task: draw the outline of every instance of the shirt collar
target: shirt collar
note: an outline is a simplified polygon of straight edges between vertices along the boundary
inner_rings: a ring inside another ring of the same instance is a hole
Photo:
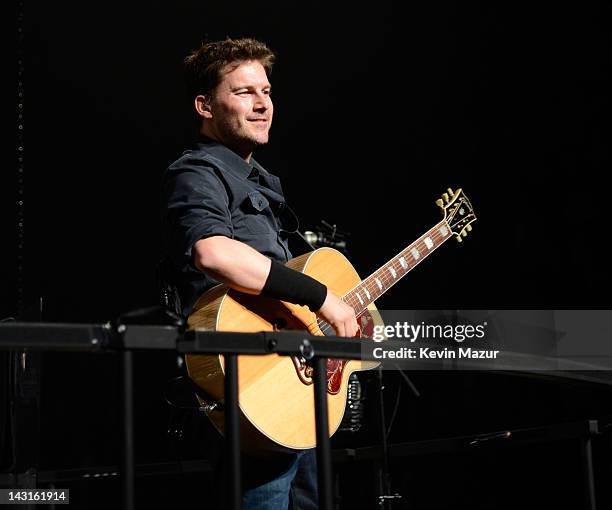
[[[214,157],[225,163],[229,171],[237,177],[247,179],[255,168],[261,174],[265,175],[269,173],[252,157],[248,163],[240,156],[224,145],[210,138],[201,135],[197,143],[199,149],[203,149]]]

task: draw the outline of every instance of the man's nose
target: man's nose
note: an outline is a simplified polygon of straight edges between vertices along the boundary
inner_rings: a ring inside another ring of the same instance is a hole
[[[271,103],[271,99],[269,95],[270,94],[258,93],[257,92],[256,99],[254,105],[254,109],[259,111],[263,110],[264,111],[270,108]]]

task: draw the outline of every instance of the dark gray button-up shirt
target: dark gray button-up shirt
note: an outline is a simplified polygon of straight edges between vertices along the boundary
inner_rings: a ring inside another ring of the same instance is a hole
[[[193,264],[192,249],[197,240],[216,235],[222,235],[245,243],[272,259],[285,262],[292,257],[287,242],[287,230],[297,229],[297,220],[288,214],[279,178],[269,173],[253,159],[249,163],[223,145],[213,140],[203,139],[193,149],[185,151],[166,171],[163,183],[163,206],[164,250],[173,272],[170,278],[177,288],[181,301],[183,313],[187,316],[200,295],[218,282],[197,270]]]

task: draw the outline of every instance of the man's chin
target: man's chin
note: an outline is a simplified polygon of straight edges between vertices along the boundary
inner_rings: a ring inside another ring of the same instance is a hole
[[[256,127],[256,129],[251,129],[248,136],[251,140],[251,141],[257,145],[264,145],[268,143],[269,137],[269,125],[264,128],[262,125],[261,127]]]
[[[267,136],[262,136],[252,137],[250,141],[256,146],[259,146],[267,144],[269,139],[269,136],[265,135]]]
[[[238,139],[234,139],[233,143],[225,145],[231,148],[236,152],[240,153],[252,153],[256,148],[268,144],[268,137],[263,137],[259,136],[257,137],[249,136],[247,137],[243,137]]]

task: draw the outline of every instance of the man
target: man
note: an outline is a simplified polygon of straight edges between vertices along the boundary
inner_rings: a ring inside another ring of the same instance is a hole
[[[275,55],[264,43],[251,39],[227,40],[204,44],[185,59],[185,66],[189,92],[198,121],[200,139],[194,148],[187,151],[169,167],[165,177],[165,223],[167,254],[174,272],[183,314],[188,316],[196,300],[210,287],[220,282],[245,293],[270,297],[306,306],[334,327],[339,336],[355,336],[357,324],[353,309],[316,280],[286,267],[283,263],[291,258],[282,216],[286,206],[279,179],[266,170],[251,157],[256,147],[267,143],[273,116],[270,77]],[[275,461],[258,462],[256,471],[246,466],[244,508],[271,509],[287,508],[290,501],[295,509],[317,508],[314,452],[312,450]]]

